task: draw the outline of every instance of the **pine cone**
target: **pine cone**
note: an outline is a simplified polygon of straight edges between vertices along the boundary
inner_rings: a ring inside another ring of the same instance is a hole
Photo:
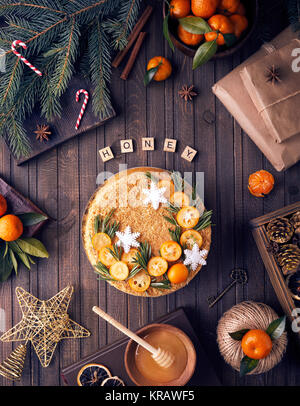
[[[271,221],[267,226],[267,233],[270,240],[279,243],[285,243],[289,241],[292,237],[294,233],[294,229],[292,223],[286,218],[281,217],[283,218],[278,218]]]
[[[293,244],[286,244],[281,246],[280,246],[278,251],[276,254],[276,258],[279,265],[282,269],[283,274],[286,275],[291,274],[296,272],[300,263],[300,250],[298,246]]]
[[[294,227],[296,229],[300,229],[300,211],[298,211],[294,213],[291,218],[290,221]]]

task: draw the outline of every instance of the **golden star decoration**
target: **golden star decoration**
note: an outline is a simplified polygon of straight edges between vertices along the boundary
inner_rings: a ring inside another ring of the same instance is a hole
[[[73,286],[68,286],[50,299],[46,301],[39,300],[21,287],[16,287],[16,294],[23,316],[21,321],[1,336],[2,342],[20,341],[31,342],[40,361],[43,367],[47,367],[50,363],[57,345],[60,340],[70,338],[82,338],[90,336],[90,332],[68,317],[67,311],[73,292]]]

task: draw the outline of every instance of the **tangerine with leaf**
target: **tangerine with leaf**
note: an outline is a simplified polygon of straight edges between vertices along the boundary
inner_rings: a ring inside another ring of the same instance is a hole
[[[170,5],[170,13],[171,17],[176,18],[183,18],[189,15],[190,13],[191,7],[190,0],[171,0]]]
[[[23,233],[23,225],[21,220],[16,215],[10,214],[4,216],[0,218],[0,239],[1,239],[8,242],[14,241],[20,238]]]
[[[165,80],[170,76],[172,72],[172,68],[171,64],[168,59],[165,58],[161,56],[155,56],[149,60],[147,67],[147,71],[148,73],[151,69],[155,70],[153,78],[156,81],[161,81]]]
[[[187,45],[194,46],[199,45],[202,41],[204,37],[203,34],[197,34],[191,33],[184,29],[182,25],[180,24],[179,24],[177,29],[177,33],[180,40]],[[186,17],[189,18],[194,16],[190,15]]]
[[[208,22],[209,25],[213,31],[209,32],[205,34],[205,38],[208,42],[216,40],[217,44],[221,46],[225,44],[225,40],[223,35],[221,34],[233,34],[234,32],[234,26],[232,22],[231,22],[229,18],[221,14],[216,14],[209,19]]]
[[[219,3],[219,0],[191,0],[191,6],[192,12],[195,16],[204,18],[205,19],[209,18],[214,14],[215,14],[217,7]]]

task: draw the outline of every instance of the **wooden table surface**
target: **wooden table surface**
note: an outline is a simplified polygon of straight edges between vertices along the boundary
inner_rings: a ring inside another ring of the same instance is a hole
[[[119,79],[120,71],[113,71],[112,94],[118,116],[104,126],[71,141],[20,167],[16,166],[4,145],[0,143],[0,176],[31,199],[53,219],[44,229],[41,237],[50,252],[50,260],[42,260],[29,272],[23,268],[18,276],[0,285],[0,308],[6,310],[6,329],[19,322],[21,316],[14,292],[18,285],[42,299],[48,299],[68,284],[72,284],[75,290],[69,311],[71,317],[91,331],[91,337],[80,340],[65,340],[60,343],[48,368],[42,369],[33,350],[29,349],[22,381],[13,385],[62,385],[61,369],[120,337],[120,333],[94,315],[90,309],[97,304],[121,322],[135,329],[181,306],[186,310],[205,349],[224,385],[300,385],[300,349],[290,340],[287,353],[281,364],[265,375],[241,378],[221,359],[216,342],[216,325],[223,313],[236,303],[249,299],[266,303],[281,313],[280,307],[267,275],[248,227],[249,220],[300,199],[299,183],[300,163],[281,173],[276,172],[231,116],[211,92],[211,86],[257,49],[260,44],[255,36],[235,55],[216,62],[211,61],[193,73],[192,61],[177,51],[172,55],[162,37],[162,16],[158,7],[147,26],[148,36],[129,79],[125,81]],[[205,205],[214,211],[212,245],[207,266],[185,289],[164,297],[151,299],[138,298],[121,293],[104,282],[98,282],[84,252],[80,235],[82,213],[89,198],[96,188],[96,175],[103,170],[117,172],[121,163],[133,167],[146,165],[184,171],[203,171],[205,175]],[[165,82],[152,84],[146,88],[142,85],[146,61],[154,55],[165,55],[171,59],[174,69],[172,77]],[[248,174],[263,168],[275,175],[275,189],[267,199],[254,198],[247,190]],[[207,297],[217,293],[229,283],[229,271],[235,267],[247,268],[249,275],[248,286],[234,288],[212,309],[208,308]],[[118,150],[119,139],[132,138],[136,143],[134,153],[120,155],[103,165],[97,150],[110,144]],[[185,103],[177,94],[183,84],[194,84],[199,94],[192,103]],[[156,151],[146,153],[140,150],[140,138],[146,136],[156,137]],[[197,156],[191,164],[183,160],[179,155],[187,144],[199,150]],[[162,151],[164,137],[178,139],[178,153],[166,153]],[[12,343],[2,343],[0,347],[0,361],[12,351]],[[203,118],[203,113],[208,110],[215,115],[215,123],[209,125]],[[10,381],[0,378],[0,385],[12,385]],[[278,16],[277,31],[284,22]],[[265,1],[265,8],[275,2]],[[282,14],[280,7],[273,13]]]

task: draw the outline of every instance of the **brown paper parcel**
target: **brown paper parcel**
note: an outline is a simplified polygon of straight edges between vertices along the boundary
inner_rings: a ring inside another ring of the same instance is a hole
[[[292,60],[293,62],[292,51],[296,48],[300,48],[300,41],[295,39],[285,46],[277,50],[255,62],[248,65],[243,68],[240,73],[244,84],[254,104],[265,123],[270,133],[277,142],[282,142],[299,133],[300,133],[300,121],[297,114],[299,109],[300,101],[300,76],[298,72],[293,72],[292,67]],[[278,81],[268,81],[267,74],[267,69],[273,67],[278,70]]]
[[[295,164],[300,158],[300,135],[296,135],[281,143],[277,143],[270,134],[263,119],[259,114],[247,91],[246,90],[240,76],[240,71],[246,66],[260,59],[271,52],[284,46],[294,39],[297,35],[288,27],[269,43],[265,45],[257,52],[243,63],[214,85],[212,90],[236,120],[243,129],[271,163],[278,172],[286,169]]]

